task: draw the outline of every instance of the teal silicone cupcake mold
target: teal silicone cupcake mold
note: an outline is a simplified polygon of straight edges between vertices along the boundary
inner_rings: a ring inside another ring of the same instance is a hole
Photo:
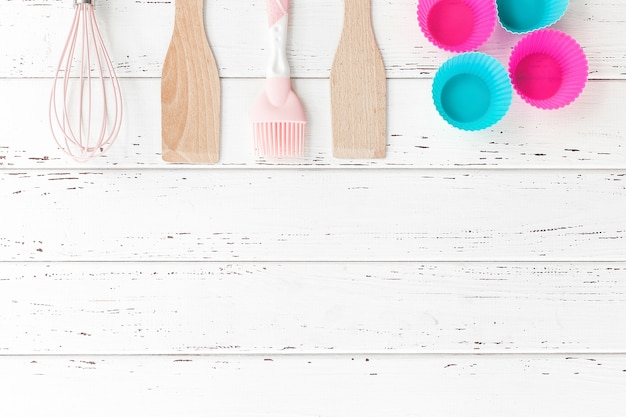
[[[506,30],[512,33],[521,34],[527,33],[550,26],[557,22],[565,13],[569,4],[569,0],[496,0],[498,18],[502,27]]]
[[[434,77],[432,88],[432,97],[438,113],[451,125],[459,129],[471,131],[485,129],[498,122],[507,112],[510,106],[512,98],[512,87],[507,70],[498,60],[491,56],[480,52],[469,52],[452,57],[441,66]]]

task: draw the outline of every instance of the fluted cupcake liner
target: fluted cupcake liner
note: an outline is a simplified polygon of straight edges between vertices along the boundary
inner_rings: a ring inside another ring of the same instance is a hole
[[[475,50],[485,43],[491,35],[496,25],[497,17],[495,3],[491,0],[419,0],[417,10],[419,26],[427,39],[439,48],[452,52],[466,52]]]
[[[484,129],[498,122],[507,112],[510,106],[512,98],[512,89],[509,77],[505,68],[498,60],[491,56],[480,52],[469,52],[452,57],[441,66],[434,77],[432,88],[432,97],[436,108],[440,115],[451,125],[460,129],[471,131]]]
[[[588,76],[588,65],[586,57],[582,48],[573,38],[561,31],[550,29],[543,29],[524,36],[514,47],[509,60],[509,74],[514,88],[520,97],[533,106],[543,109],[556,109],[567,105],[574,101],[582,92],[586,84]]]
[[[512,33],[522,34],[545,28],[554,24],[565,14],[569,4],[569,0],[528,0],[524,1],[516,0],[496,0],[498,18],[501,25],[504,29]]]

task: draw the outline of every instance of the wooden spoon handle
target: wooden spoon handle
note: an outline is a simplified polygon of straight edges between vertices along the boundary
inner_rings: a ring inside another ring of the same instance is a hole
[[[386,77],[384,64],[373,32],[370,0],[344,0],[345,8],[344,25],[340,41],[335,56],[330,76],[333,137],[333,153],[335,157],[355,159],[368,158],[384,158],[386,151]]]
[[[344,30],[345,28],[345,23],[356,22],[360,22],[369,26],[371,21],[371,0],[344,0],[344,11],[345,9],[344,18]]]
[[[380,55],[373,29],[371,14],[371,0],[344,0],[344,19],[341,39],[339,47],[350,48],[354,56],[358,55],[357,51],[364,48],[370,51],[369,55]]]
[[[218,69],[209,45],[204,27],[203,0],[176,0],[174,29],[163,67],[161,90],[163,160],[170,162],[199,163],[216,163],[219,159],[220,117],[220,82]]]

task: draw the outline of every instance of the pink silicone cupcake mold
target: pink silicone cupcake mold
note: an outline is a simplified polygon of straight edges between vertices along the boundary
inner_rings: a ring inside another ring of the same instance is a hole
[[[574,101],[581,93],[585,87],[588,75],[588,66],[586,57],[580,45],[568,35],[558,30],[543,29],[524,36],[515,46],[509,60],[509,75],[515,90],[521,98],[533,106],[543,109],[555,109],[563,107]]]
[[[497,22],[497,13],[494,1],[486,0],[419,0],[417,11],[419,25],[426,38],[432,43],[442,49],[452,52],[467,52],[475,50],[485,43],[492,34]]]

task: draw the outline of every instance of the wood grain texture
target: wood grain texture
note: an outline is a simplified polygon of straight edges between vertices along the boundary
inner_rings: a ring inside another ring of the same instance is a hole
[[[0,77],[50,77],[58,60],[72,13],[72,2],[57,0],[14,0],[0,2],[0,39],[19,39],[19,42],[5,42],[0,49]],[[174,8],[171,1],[147,1],[103,0],[98,3],[97,18],[120,77],[160,77],[163,61],[172,31]],[[265,1],[212,0],[205,16],[205,25],[222,78],[264,77],[266,68]],[[373,22],[378,43],[390,78],[432,78],[438,67],[451,55],[432,46],[421,33],[417,24],[415,0],[372,0]],[[573,36],[584,48],[589,59],[592,79],[626,79],[626,51],[619,39],[626,13],[626,3],[621,1],[591,0],[570,2],[567,14],[554,26]],[[336,0],[296,1],[292,7],[288,52],[293,78],[328,78],[342,27],[343,3]],[[519,38],[497,26],[494,35],[480,50],[493,55],[505,64],[512,47]]]
[[[372,355],[277,356],[205,356],[94,357],[90,356],[50,357],[40,356],[0,357],[0,373],[12,378],[0,378],[0,388],[4,397],[0,405],[0,413],[14,417],[29,417],[39,415],[58,417],[90,415],[96,417],[175,416],[202,417],[207,415],[280,417],[301,416],[319,417],[440,416],[462,415],[470,416],[553,417],[558,414],[573,417],[618,416],[625,407],[626,362],[622,355],[506,355],[502,356],[476,355],[382,356]]]
[[[204,29],[204,0],[177,0],[173,35],[165,58],[161,83],[162,129],[162,157],[164,161],[184,163],[215,163],[219,161],[220,131],[220,82],[218,69],[212,54]]]
[[[440,171],[388,170],[384,175],[375,170],[288,170],[242,171],[216,170],[209,175],[197,170],[184,171],[153,170],[35,171],[0,171],[0,199],[6,212],[20,215],[0,217],[0,259],[28,261],[163,261],[492,261],[621,261],[626,259],[626,218],[617,214],[626,210],[625,173],[605,171]]]
[[[319,354],[476,353],[552,353],[626,352],[626,332],[613,331],[613,323],[626,319],[626,263],[307,263],[143,263],[4,263],[0,264],[0,354],[240,354]]]
[[[333,155],[338,158],[359,159],[384,158],[386,149],[387,99],[387,90],[385,69],[372,27],[370,0],[344,0],[345,6],[343,29],[335,55],[330,75],[331,111],[333,138]]]

